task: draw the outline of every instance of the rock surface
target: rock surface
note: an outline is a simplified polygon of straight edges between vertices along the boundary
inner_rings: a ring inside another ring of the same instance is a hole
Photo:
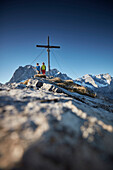
[[[26,84],[14,83],[2,86],[0,92],[0,169],[24,170],[25,169],[30,170],[34,169],[39,170],[99,170],[112,170],[113,168],[113,104],[98,98],[92,98],[88,96],[79,94],[77,93],[73,93],[43,78],[34,78],[29,80]]]

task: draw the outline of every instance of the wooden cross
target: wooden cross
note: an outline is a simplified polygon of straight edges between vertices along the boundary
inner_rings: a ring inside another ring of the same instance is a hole
[[[60,48],[60,46],[50,46],[49,41],[49,35],[48,38],[48,45],[36,45],[36,47],[42,47],[47,48],[48,56],[48,72],[50,72],[50,48]]]

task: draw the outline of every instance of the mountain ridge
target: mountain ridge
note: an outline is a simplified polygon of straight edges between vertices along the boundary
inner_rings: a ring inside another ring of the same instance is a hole
[[[78,78],[73,82],[75,83],[88,88],[90,90],[92,90],[97,93],[99,97],[107,97],[111,99],[113,99],[113,85],[112,80],[113,82],[113,77],[111,77],[107,72],[106,74],[102,74],[96,75],[87,74],[81,77],[82,78]],[[15,71],[11,79],[6,84],[10,83],[14,83],[14,82],[18,83],[28,79],[33,78],[35,74],[37,74],[36,70],[34,69],[32,65],[27,65],[23,67],[21,66],[17,69]],[[49,76],[48,74],[48,70],[46,73],[47,76],[59,77],[60,79],[65,80],[73,80],[68,75],[60,72],[59,70],[55,69],[51,69],[50,72]]]
[[[9,81],[9,82],[6,83],[12,83],[16,82],[17,83],[24,80],[31,78],[36,74],[37,74],[36,70],[34,69],[32,65],[27,65],[23,67],[21,66],[19,66],[19,68],[15,70],[15,71],[12,77]],[[51,69],[50,72],[50,76],[57,77],[58,77],[64,80],[73,79],[71,78],[68,76],[67,75],[67,74],[62,73],[56,69]],[[46,75],[48,75],[48,71],[47,70]]]
[[[86,87],[89,89],[91,89],[97,93],[98,97],[102,97],[106,98],[113,99],[113,77],[111,77],[107,72],[106,74],[102,74],[96,75],[87,74],[82,77],[75,80],[75,83],[77,83]]]
[[[92,89],[94,87],[95,88],[104,87],[110,85],[110,83],[113,78],[113,77],[112,77],[107,73],[103,74],[95,75],[87,74],[85,75],[80,78],[76,79],[75,81],[81,84],[84,83],[85,86],[92,86]]]

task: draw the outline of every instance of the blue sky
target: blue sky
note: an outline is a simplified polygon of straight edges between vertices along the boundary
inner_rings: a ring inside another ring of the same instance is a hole
[[[0,82],[3,83],[7,82],[12,76],[14,72],[19,66],[23,66],[31,64],[34,59],[44,50],[36,47],[37,44],[47,44],[47,40],[48,34],[50,37],[50,45],[60,45],[61,49],[52,49],[50,54],[51,56],[51,68],[56,68],[62,72],[67,74],[74,79],[82,76],[86,74],[93,74],[108,73],[113,77],[113,1],[107,0],[51,0],[2,0],[0,7],[0,24],[1,22],[0,32]],[[45,48],[42,55],[32,64],[35,65],[37,61],[41,64],[44,60],[47,66],[47,52]]]

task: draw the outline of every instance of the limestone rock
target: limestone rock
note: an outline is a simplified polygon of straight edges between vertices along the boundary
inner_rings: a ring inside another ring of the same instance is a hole
[[[18,83],[14,83],[2,86],[2,90],[0,90],[0,169],[24,170],[25,169],[30,170],[34,169],[39,170],[67,170],[65,169],[74,170],[109,170],[113,170],[113,104],[101,99],[95,98],[85,95],[70,91],[57,85],[58,82],[50,82],[49,79],[45,79],[38,77],[30,79],[24,84]],[[73,85],[73,82],[68,82],[62,81],[66,86]]]
[[[38,87],[38,88],[42,86],[43,84],[44,83],[40,80],[36,79],[29,79],[27,86],[30,87]]]
[[[46,75],[41,74],[38,74],[34,75],[34,78],[38,77],[42,78],[46,78]]]
[[[42,87],[42,89],[44,89],[48,91],[54,91],[52,92],[62,93],[63,92],[62,89],[61,89],[58,87],[57,87],[54,85],[46,83],[44,83]]]

